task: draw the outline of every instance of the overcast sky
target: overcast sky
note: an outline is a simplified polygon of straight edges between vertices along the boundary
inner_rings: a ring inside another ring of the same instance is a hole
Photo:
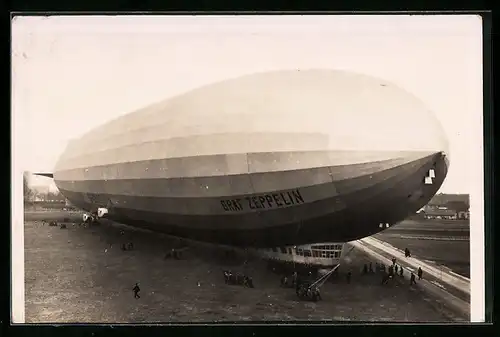
[[[477,172],[482,150],[482,44],[481,19],[476,16],[320,16],[160,17],[17,17],[12,26],[14,141],[17,169],[32,171],[52,171],[55,163],[68,141],[107,121],[139,108],[211,82],[266,70],[308,68],[344,69],[379,77],[391,81],[417,96],[435,113],[445,129],[450,144],[451,168],[440,192],[469,193],[472,184],[480,183]],[[48,184],[50,179],[38,178],[31,181],[36,184]]]

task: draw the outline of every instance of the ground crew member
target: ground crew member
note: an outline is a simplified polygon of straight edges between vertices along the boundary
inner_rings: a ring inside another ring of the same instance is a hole
[[[405,248],[405,257],[411,257],[411,254],[409,249],[407,248]]]
[[[383,285],[387,284],[389,279],[389,275],[385,273],[384,272],[382,279],[382,285]]]
[[[363,274],[367,274],[368,270],[367,264],[365,263],[363,267]]]
[[[398,272],[398,266],[396,265],[394,265],[395,273],[397,276]]]
[[[396,263],[396,259],[394,256],[392,259],[393,267]]]
[[[420,281],[422,278],[422,277],[423,272],[420,266],[418,269],[418,277]]]
[[[394,275],[394,271],[393,266],[390,266],[388,269],[388,273],[390,278],[391,276],[391,279]]]
[[[416,284],[416,279],[414,273],[411,273],[410,284],[411,285]]]
[[[124,251],[128,250],[127,249],[125,243],[123,243],[122,246],[121,250],[122,249]]]
[[[352,274],[351,271],[349,271],[346,276],[347,283],[350,284]]]
[[[317,299],[322,300],[319,289],[320,288],[316,287],[314,289],[314,297]]]
[[[373,269],[371,261],[369,264],[369,272],[372,273],[373,273]]]
[[[140,295],[138,294],[140,291],[140,287],[139,289],[138,283],[136,283],[133,289],[134,293],[134,298],[138,299],[139,297],[140,299]]]
[[[402,278],[403,276],[403,267],[400,267],[400,272],[399,274]]]

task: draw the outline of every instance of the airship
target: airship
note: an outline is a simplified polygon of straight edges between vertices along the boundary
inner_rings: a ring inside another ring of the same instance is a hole
[[[300,70],[294,69],[251,74],[207,85],[115,119],[70,142],[55,166],[53,177],[60,192],[75,206],[117,222],[204,242],[242,247],[274,247],[326,242],[346,242],[372,235],[396,224],[428,203],[443,183],[449,167],[448,146],[442,127],[432,112],[419,99],[396,84],[374,77],[346,71],[322,69]]]

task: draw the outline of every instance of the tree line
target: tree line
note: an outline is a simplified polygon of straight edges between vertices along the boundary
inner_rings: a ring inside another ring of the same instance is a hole
[[[59,202],[64,202],[65,198],[59,191],[53,192],[41,193],[35,189],[32,188],[29,183],[29,179],[28,174],[24,173],[23,176],[23,187],[24,199],[23,197],[25,203],[32,202],[38,199],[45,201],[53,200]]]

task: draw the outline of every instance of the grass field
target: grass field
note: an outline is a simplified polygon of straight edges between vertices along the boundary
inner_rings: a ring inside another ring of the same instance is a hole
[[[443,266],[450,269],[454,272],[466,277],[470,278],[470,241],[436,240],[424,240],[399,238],[388,235],[378,234],[375,237],[392,245],[397,248],[402,249],[408,248],[414,257],[432,262],[439,266]]]
[[[361,275],[362,265],[368,261],[366,256],[356,250],[352,252],[336,278],[322,287],[323,301],[315,303],[298,301],[294,290],[279,288],[279,276],[267,271],[263,262],[252,259],[244,268],[240,260],[224,260],[216,251],[194,246],[186,252],[181,260],[164,260],[164,254],[177,242],[159,234],[129,230],[122,236],[119,228],[102,225],[97,227],[85,228],[69,224],[67,229],[44,226],[39,222],[27,221],[25,225],[25,252],[26,322],[101,322],[112,323],[135,322],[262,321],[316,320],[359,321],[439,322],[459,321],[464,319],[450,312],[434,298],[430,298],[418,288],[399,282],[384,286],[380,285],[380,275],[366,276]],[[224,268],[245,272],[253,277],[256,289],[225,285],[221,272]],[[120,248],[121,244],[130,241],[134,242],[135,250],[123,252]],[[136,281],[141,287],[141,299],[134,299],[132,289]],[[346,284],[343,273],[352,269],[353,275],[351,284]]]

